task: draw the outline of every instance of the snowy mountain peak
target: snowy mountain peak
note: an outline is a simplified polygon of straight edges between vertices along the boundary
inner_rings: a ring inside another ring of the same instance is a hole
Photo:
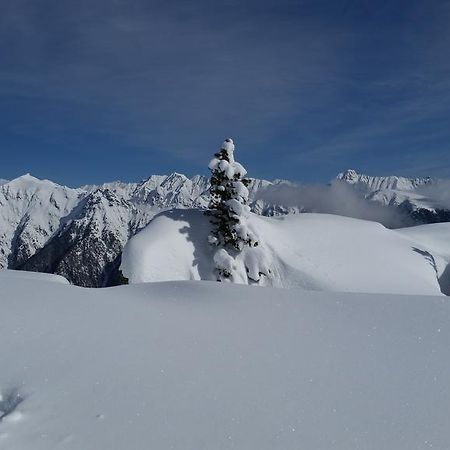
[[[170,178],[178,178],[187,180],[188,178],[187,176],[181,173],[177,172],[173,172],[167,177]]]
[[[349,183],[355,183],[358,179],[358,174],[355,170],[351,169],[347,169],[345,172],[341,173],[338,174],[337,179],[339,179],[345,181]]]
[[[156,187],[160,185],[167,177],[167,175],[151,175],[150,177],[143,181],[139,184],[138,189],[140,189],[144,188],[151,191],[152,190],[156,189]]]
[[[371,191],[383,189],[406,190],[413,190],[420,186],[426,185],[434,182],[435,180],[429,177],[421,177],[411,178],[396,176],[371,176],[359,173],[352,169],[349,169],[337,175],[336,179],[347,182],[347,183],[356,185],[365,186]]]
[[[40,184],[40,185],[49,183],[54,184],[48,180],[42,180],[37,178],[28,173],[25,174],[20,176],[14,179],[7,182],[6,184],[10,186],[14,186],[17,187],[21,186],[25,187],[36,184]]]
[[[161,186],[172,187],[179,187],[179,186],[190,182],[189,178],[182,174],[175,172],[167,176],[161,184]]]
[[[17,196],[26,198],[30,198],[37,194],[44,199],[47,197],[50,198],[54,192],[61,192],[66,197],[71,196],[72,193],[79,196],[83,194],[84,190],[80,188],[70,188],[66,186],[58,184],[50,180],[37,178],[30,174],[27,173],[12,180],[10,180],[5,183],[0,183],[0,192],[7,196]]]
[[[398,176],[371,176],[359,173],[352,169],[340,173],[334,181],[343,182],[349,185],[364,196],[368,200],[377,202],[384,205],[401,206],[406,210],[415,211],[421,210],[425,213],[440,214],[439,210],[444,210],[445,206],[438,191],[439,190],[445,190],[445,181],[443,185],[442,180],[426,177],[422,177],[410,178]],[[442,221],[437,219],[433,221]]]
[[[26,173],[8,182],[11,183],[16,182],[37,183],[41,183],[54,185],[57,184],[47,179],[41,179],[34,176],[29,173]]]
[[[26,173],[16,178],[21,179],[26,179],[37,180],[39,179],[33,176],[28,172],[29,173]]]
[[[23,262],[31,256],[47,242],[59,228],[61,219],[67,215],[78,203],[82,195],[82,190],[72,189],[58,185],[48,180],[41,180],[30,175],[26,174],[0,186],[0,267],[13,267]]]

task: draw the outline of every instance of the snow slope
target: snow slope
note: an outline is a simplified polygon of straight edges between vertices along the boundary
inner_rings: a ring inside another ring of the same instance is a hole
[[[450,441],[448,414],[450,407],[450,298],[311,292],[300,290],[280,290],[204,282],[155,283],[104,289],[84,289],[60,283],[58,279],[0,271],[0,356],[0,406],[5,414],[0,421],[0,447],[9,450],[150,450],[255,450],[302,450],[404,450],[421,449],[448,450]]]
[[[238,258],[238,262],[242,283],[251,283],[246,274],[244,264],[248,267],[264,265],[272,269],[269,277],[262,277],[260,284],[282,287],[300,287],[313,290],[436,295],[442,294],[434,267],[430,264],[427,256],[414,249],[422,248],[421,239],[408,238],[403,234],[385,228],[378,223],[325,214],[304,214],[273,218],[257,216],[252,214],[248,223],[262,239],[258,247],[244,251]],[[154,281],[183,280],[216,280],[213,272],[212,249],[207,243],[209,220],[201,211],[189,210],[173,210],[159,215],[143,230],[131,239],[125,247],[122,257],[122,271],[131,283]],[[441,224],[442,234],[435,239],[450,242],[450,224]]]
[[[436,224],[431,224],[397,230],[416,245],[420,246],[420,248],[416,247],[416,251],[421,252],[425,258],[427,258],[430,264],[436,272],[440,282],[442,291],[447,295],[450,295],[450,223],[440,223]]]
[[[81,190],[73,189],[58,185],[48,180],[40,180],[30,175],[26,174],[0,186],[0,268],[8,266],[16,266],[25,261],[47,242],[58,229],[61,221],[78,203],[83,194]]]

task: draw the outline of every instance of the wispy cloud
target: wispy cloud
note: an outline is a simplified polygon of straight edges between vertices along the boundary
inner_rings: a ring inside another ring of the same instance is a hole
[[[329,185],[289,185],[283,184],[270,186],[258,193],[257,199],[261,199],[270,204],[278,205],[282,205],[287,208],[294,207],[298,208],[302,211],[319,213],[334,214],[379,222],[388,227],[395,228],[406,226],[412,224],[407,215],[397,208],[389,206],[384,206],[380,204],[366,200],[363,196],[351,186],[341,182],[335,182]]]

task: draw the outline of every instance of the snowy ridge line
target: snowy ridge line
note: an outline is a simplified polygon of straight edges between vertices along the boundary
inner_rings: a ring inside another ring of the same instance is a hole
[[[349,169],[344,172],[338,174],[336,178],[345,181],[350,184],[354,184],[359,183],[367,185],[372,191],[383,189],[413,190],[420,186],[431,184],[438,180],[430,177],[422,177],[410,178],[395,176],[372,176],[359,173],[352,169]]]
[[[354,170],[350,169],[337,175],[336,180],[341,181],[353,187],[364,195],[369,200],[381,203],[387,205],[403,206],[412,210],[418,210],[422,209],[436,212],[436,210],[450,210],[450,180],[427,177],[422,177],[410,178],[395,176],[371,176],[358,173]]]

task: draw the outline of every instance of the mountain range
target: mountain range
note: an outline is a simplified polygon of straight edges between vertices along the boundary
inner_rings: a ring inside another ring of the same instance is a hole
[[[139,183],[115,182],[71,188],[54,183],[48,180],[41,180],[27,174],[10,181],[0,180],[0,268],[7,268],[52,273],[62,275],[75,285],[90,287],[102,287],[121,283],[119,268],[122,249],[128,240],[151,221],[159,212],[174,208],[206,209],[208,202],[208,178],[198,175],[190,178],[178,173],[167,175],[153,175]],[[368,203],[396,209],[407,218],[406,225],[450,221],[450,208],[446,203],[447,181],[429,178],[375,177],[359,174],[353,170],[347,170],[336,177],[330,185],[345,185]],[[252,179],[249,187],[251,208],[254,213],[267,216],[299,213],[314,210],[310,204],[306,205],[266,199],[264,193],[274,187],[298,187],[298,185],[285,180],[272,181]]]

